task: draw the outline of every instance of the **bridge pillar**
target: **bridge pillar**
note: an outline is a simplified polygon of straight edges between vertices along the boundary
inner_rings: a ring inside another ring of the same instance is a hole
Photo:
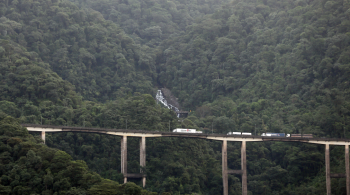
[[[128,182],[127,181],[127,136],[123,136],[121,140],[121,172],[124,176],[124,183]]]
[[[222,149],[222,170],[223,186],[223,195],[228,195],[228,182],[227,165],[227,140],[223,140]]]
[[[349,145],[345,145],[345,161],[346,177],[346,185],[347,195],[350,195],[350,175],[349,160]]]
[[[326,172],[326,183],[327,195],[331,195],[331,184],[330,167],[330,163],[329,148],[329,144],[325,144],[325,156]]]
[[[41,131],[41,137],[44,142],[45,145],[45,131]]]
[[[246,141],[242,141],[241,150],[241,161],[242,177],[242,195],[247,195],[247,176],[246,159]]]
[[[144,135],[142,138],[141,136],[140,143],[140,165],[141,167],[145,167],[146,165],[146,138]],[[143,176],[142,179],[143,187],[145,187],[146,183],[146,176]],[[140,169],[140,173],[143,173],[142,169]]]

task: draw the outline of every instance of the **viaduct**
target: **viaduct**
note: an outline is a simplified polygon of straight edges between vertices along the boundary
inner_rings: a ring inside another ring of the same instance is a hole
[[[246,155],[246,143],[248,142],[271,141],[296,142],[319,144],[325,145],[326,182],[327,195],[331,195],[331,178],[346,178],[346,187],[347,195],[350,195],[350,180],[349,157],[349,151],[350,139],[317,138],[302,138],[280,137],[270,137],[254,136],[234,135],[212,134],[182,133],[162,132],[138,130],[114,129],[105,129],[82,127],[54,126],[44,125],[22,124],[25,127],[30,131],[35,132],[41,132],[42,138],[45,144],[45,132],[77,132],[94,133],[114,135],[122,137],[121,142],[121,172],[124,176],[124,183],[126,183],[128,178],[141,178],[144,188],[146,184],[146,176],[140,169],[140,173],[135,173],[131,174],[127,172],[127,137],[140,137],[140,166],[142,167],[146,166],[146,137],[174,137],[197,138],[223,141],[222,142],[222,167],[223,189],[223,194],[228,195],[228,174],[240,174],[242,178],[242,195],[247,195],[247,178]],[[329,149],[330,145],[345,145],[345,174],[341,173],[331,173],[330,168],[330,158]],[[241,142],[241,170],[228,170],[227,163],[227,142],[230,141]]]

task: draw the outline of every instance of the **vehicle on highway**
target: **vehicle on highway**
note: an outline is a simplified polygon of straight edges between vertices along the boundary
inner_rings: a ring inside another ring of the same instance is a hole
[[[311,134],[291,134],[291,137],[307,138],[313,138],[313,135]]]
[[[290,134],[280,133],[262,133],[261,136],[274,137],[290,137]]]
[[[177,128],[173,130],[173,132],[182,133],[202,133],[202,131],[196,131],[196,129],[185,129]]]
[[[252,133],[244,132],[228,132],[227,135],[252,135]]]
[[[261,136],[276,137],[285,137],[300,138],[313,138],[313,134],[293,134],[277,133],[262,133]]]

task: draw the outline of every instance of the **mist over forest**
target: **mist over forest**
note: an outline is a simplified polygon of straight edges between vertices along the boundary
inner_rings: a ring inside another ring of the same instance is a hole
[[[177,128],[196,129],[205,133],[247,132],[257,135],[268,132],[292,134],[311,134],[319,138],[350,138],[350,2],[346,0],[258,0],[39,0],[0,0],[0,194],[43,194],[47,195],[122,194],[194,194],[213,195],[222,194],[221,142],[196,139],[166,138],[147,138],[147,162],[144,170],[147,174],[147,184],[144,190],[140,181],[136,179],[124,185],[121,172],[120,137],[107,135],[68,132],[46,134],[46,145],[42,144],[39,134],[29,132],[19,124],[33,124],[124,129],[134,129],[165,132]],[[247,146],[248,194],[296,194],[325,194],[326,188],[324,146],[298,143],[267,142],[259,143],[248,142]],[[159,88],[167,88],[176,98],[183,111],[189,111],[188,117],[180,120],[173,111],[157,103],[155,96]],[[139,139],[128,138],[128,173],[140,172],[139,151]],[[345,171],[344,148],[340,146],[330,146],[332,173],[341,173]],[[240,169],[240,143],[228,142],[228,169]],[[229,174],[229,194],[241,194],[241,176]],[[345,178],[332,178],[332,194],[346,194]]]

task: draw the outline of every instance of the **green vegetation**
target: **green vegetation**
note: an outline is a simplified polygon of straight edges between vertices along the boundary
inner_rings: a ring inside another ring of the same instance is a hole
[[[104,101],[136,91],[143,92],[152,90],[151,80],[148,75],[141,74],[143,71],[139,64],[144,59],[140,56],[139,48],[133,44],[132,39],[125,34],[118,26],[107,20],[104,20],[100,13],[92,10],[81,10],[73,4],[67,1],[49,1],[45,2],[39,1],[32,2],[16,1],[7,1],[1,4],[2,10],[0,23],[2,32],[0,38],[13,41],[28,49],[32,55],[32,58],[38,57],[45,62],[50,64],[49,67],[64,79],[75,85],[77,91],[85,97],[90,100],[98,99]],[[16,66],[25,65],[30,59],[22,59],[15,54],[18,52],[13,50],[14,44],[10,43],[9,48],[5,45],[1,45],[0,55],[4,64],[9,63],[16,63]],[[14,57],[19,58],[14,61],[10,60]]]
[[[61,150],[51,149],[39,143],[39,138],[28,134],[16,121],[23,123],[164,131],[178,127],[195,128],[206,133],[226,133],[230,131],[251,132],[258,135],[263,132],[311,133],[318,137],[349,138],[350,120],[349,70],[350,60],[350,5],[348,1],[234,0],[100,0],[96,1],[64,0],[0,0],[0,98],[1,132],[1,171],[0,192],[10,194],[73,194],[134,193],[148,194],[135,184],[120,185],[122,178],[120,171],[120,138],[106,135],[73,133],[47,134],[47,145]],[[147,189],[156,193],[187,194],[222,194],[221,161],[221,142],[190,139],[164,138],[147,138]],[[249,143],[247,147],[248,177],[248,190],[253,194],[322,194],[325,190],[323,146],[308,145],[295,143]],[[171,90],[185,110],[192,110],[189,117],[179,122],[175,113],[158,105],[153,98],[158,87],[166,87]],[[133,173],[139,172],[138,139],[129,137],[128,172]],[[344,172],[344,150],[340,147],[331,147],[332,172]],[[239,143],[228,143],[229,169],[239,169],[240,163]],[[232,175],[229,178],[230,194],[241,194],[240,176]],[[334,194],[345,194],[345,179],[332,179],[332,190]],[[87,166],[91,169],[109,180],[103,179],[98,175],[88,170]],[[5,117],[3,113],[14,118]],[[77,170],[72,174],[71,169]]]
[[[349,18],[349,13],[350,4],[342,1],[314,1],[310,2],[298,1],[252,1],[235,1],[231,2],[211,15],[207,15],[188,27],[186,32],[183,36],[167,39],[161,46],[164,51],[168,51],[159,61],[159,81],[177,95],[184,106],[196,111],[196,123],[203,127],[209,127],[212,120],[218,131],[224,133],[233,129],[251,132],[256,128],[258,132],[312,133],[320,137],[350,137],[347,133],[350,128],[348,116],[350,108],[349,99],[349,54],[350,49]]]
[[[1,112],[0,117],[0,171],[1,175],[0,193],[5,195],[12,194],[31,195],[35,194],[52,195],[64,194],[71,195],[80,195],[89,194],[109,195],[113,194],[118,195],[150,195],[153,194],[132,183],[121,185],[114,181],[103,179],[97,173],[89,171],[86,162],[79,160],[73,161],[71,156],[65,152],[47,147],[46,145],[42,144],[40,139],[35,139],[26,129],[19,125],[16,119],[5,115]]]

